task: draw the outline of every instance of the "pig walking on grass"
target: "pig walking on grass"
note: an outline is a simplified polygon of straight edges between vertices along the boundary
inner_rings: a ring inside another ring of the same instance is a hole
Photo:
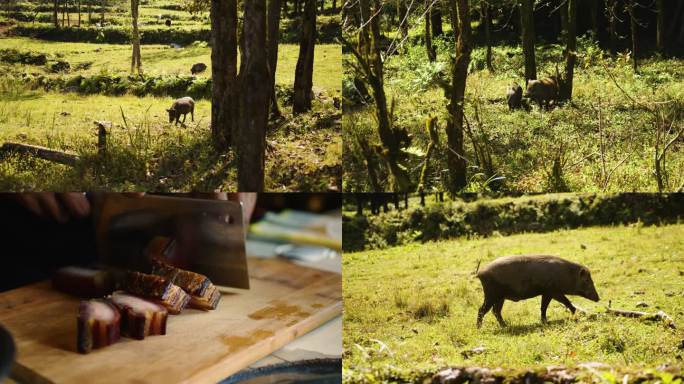
[[[558,97],[559,87],[558,76],[552,76],[539,80],[532,80],[527,83],[527,88],[524,97],[529,98],[539,104],[540,108],[544,107],[549,108],[551,100],[556,101]]]
[[[186,116],[189,112],[191,115],[191,119],[194,123],[194,100],[189,97],[178,98],[172,105],[171,108],[166,110],[169,114],[169,121],[170,123],[175,121],[175,125],[177,125],[179,121],[181,115],[183,115],[183,119],[182,124],[185,124]]]
[[[477,275],[482,284],[484,293],[484,302],[478,312],[477,327],[480,328],[484,315],[491,309],[502,328],[506,325],[501,315],[501,311],[505,300],[519,301],[541,295],[541,322],[546,323],[546,311],[551,299],[557,300],[565,306],[574,314],[576,309],[565,295],[578,295],[593,301],[598,301],[599,297],[594,285],[590,272],[585,266],[553,256],[540,255],[502,256],[479,271]]]

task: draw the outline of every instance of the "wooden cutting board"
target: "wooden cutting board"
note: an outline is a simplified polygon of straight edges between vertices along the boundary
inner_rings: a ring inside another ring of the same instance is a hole
[[[20,382],[37,383],[112,383],[133,382],[138,383],[217,382],[242,369],[323,323],[341,314],[342,308],[342,282],[339,274],[299,266],[286,261],[248,259],[251,290],[221,289],[222,297],[217,310],[206,312],[190,309],[176,316],[169,316],[166,336],[149,336],[142,341],[125,338],[113,345],[84,355],[76,352],[76,316],[79,299],[61,293],[52,289],[49,282],[43,282],[6,292],[0,294],[0,322],[12,333],[18,348],[17,360],[11,376]]]

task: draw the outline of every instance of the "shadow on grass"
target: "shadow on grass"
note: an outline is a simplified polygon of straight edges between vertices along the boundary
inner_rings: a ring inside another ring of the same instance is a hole
[[[564,325],[567,321],[567,319],[558,319],[554,320],[551,320],[544,324],[540,321],[532,324],[524,324],[508,325],[503,328],[499,328],[492,333],[499,335],[506,335],[515,336],[524,335],[537,332],[542,331],[547,328],[552,327],[558,325]]]

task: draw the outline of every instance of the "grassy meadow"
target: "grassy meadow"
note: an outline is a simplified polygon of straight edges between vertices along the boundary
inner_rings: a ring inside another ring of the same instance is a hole
[[[50,28],[51,9],[42,3],[15,2],[15,12],[1,12],[3,25],[0,29],[0,138],[0,144],[10,141],[43,146],[78,154],[82,161],[72,167],[24,156],[7,155],[0,162],[0,187],[4,190],[74,190],[87,189],[176,191],[181,190],[234,190],[236,186],[236,161],[234,152],[218,153],[212,149],[210,133],[211,48],[202,40],[176,47],[169,44],[145,44],[141,46],[143,78],[130,77],[131,44],[78,40],[77,14],[72,12],[69,21],[60,30],[77,41],[61,41],[60,37],[20,36],[12,32],[13,28]],[[324,43],[316,44],[313,79],[314,106],[310,112],[296,116],[292,114],[292,91],[298,54],[298,17],[283,13],[276,82],[280,107],[284,118],[271,121],[267,135],[266,172],[266,189],[271,191],[336,190],[341,187],[341,146],[339,98],[341,93],[341,47],[335,44]],[[143,35],[149,30],[161,36],[206,31],[210,28],[208,12],[190,13],[177,3],[152,0],[141,3],[139,23]],[[108,1],[105,10],[105,30],[130,31],[130,1]],[[189,94],[195,98],[195,119],[192,123],[188,115],[185,125],[169,124],[167,110],[176,98]],[[97,156],[97,122],[110,122],[107,159]],[[99,6],[93,9],[92,22],[88,23],[87,8],[83,5],[81,19],[83,31],[100,22]],[[319,19],[320,29],[340,18],[331,12],[329,1]],[[189,72],[192,65],[199,62],[207,64],[207,70],[194,76]],[[16,60],[17,53],[35,58],[44,55],[43,62]],[[53,64],[67,61],[69,69],[56,71]],[[165,20],[172,20],[172,27],[165,27]],[[136,87],[146,86],[142,93]]]
[[[527,234],[409,244],[384,250],[344,253],[343,258],[344,314],[344,376],[347,381],[383,382],[390,372],[433,372],[448,366],[476,366],[518,369],[553,366],[576,367],[583,363],[596,362],[607,364],[614,369],[650,369],[665,364],[681,364],[683,331],[669,329],[662,323],[613,316],[605,313],[605,307],[652,312],[663,310],[679,325],[684,319],[684,225],[646,226],[638,223],[629,226],[595,227],[538,234]],[[518,302],[505,301],[502,314],[509,327],[501,329],[491,312],[486,315],[481,330],[475,328],[477,312],[483,300],[481,284],[473,274],[480,260],[483,266],[497,257],[512,254],[553,254],[584,264],[590,269],[601,301],[597,303],[575,296],[569,296],[573,304],[588,311],[590,315],[573,315],[557,302],[552,300],[547,313],[549,324],[541,325],[539,313],[540,297]],[[646,302],[648,308],[637,308],[638,302]],[[600,377],[588,381],[612,382]],[[484,352],[469,352],[483,346]]]
[[[492,48],[494,72],[486,68],[486,49],[479,44],[473,49],[465,93],[466,131],[464,135],[468,177],[467,191],[582,192],[659,191],[653,169],[656,144],[661,149],[665,143],[674,140],[665,157],[663,192],[684,189],[684,137],[676,138],[675,133],[684,123],[684,60],[654,56],[640,60],[638,73],[633,72],[630,53],[620,53],[613,58],[593,40],[584,36],[579,38],[572,101],[546,112],[535,105],[529,110],[509,111],[505,93],[513,81],[525,87],[522,49],[518,46],[499,45]],[[437,48],[437,61],[429,63],[421,37],[423,26],[416,22],[404,45],[385,60],[385,88],[389,102],[394,101],[393,126],[398,129],[406,128],[413,138],[404,164],[416,189],[430,138],[425,126],[430,115],[436,117],[439,142],[430,161],[426,190],[446,190],[446,136],[447,100],[437,78],[448,78],[454,43],[448,32],[433,42]],[[370,145],[380,144],[371,100],[361,101],[352,83],[354,72],[349,63],[355,61],[351,55],[345,55],[345,96],[349,101],[343,121],[345,134],[344,187],[345,191],[371,191],[366,165],[356,137],[368,138]],[[557,64],[563,71],[562,45],[539,42],[536,48],[537,72],[540,78],[555,74]],[[660,126],[645,106],[657,105],[668,127],[658,141],[656,127]],[[380,166],[378,179],[389,177],[385,166]],[[395,36],[388,34],[388,45]]]

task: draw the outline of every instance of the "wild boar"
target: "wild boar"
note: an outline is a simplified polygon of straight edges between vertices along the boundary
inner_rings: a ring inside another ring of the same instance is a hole
[[[169,121],[171,124],[175,119],[175,125],[177,125],[179,121],[181,115],[183,115],[183,125],[186,119],[186,116],[189,112],[191,115],[191,119],[194,123],[194,100],[189,97],[178,98],[172,105],[171,108],[166,110],[169,114]]]
[[[505,300],[519,301],[541,295],[541,322],[546,323],[546,311],[551,299],[558,301],[564,305],[574,314],[576,309],[565,295],[578,295],[593,301],[599,301],[599,296],[594,285],[590,272],[585,266],[553,256],[539,255],[521,255],[500,257],[479,271],[477,275],[482,284],[484,293],[484,302],[478,311],[477,328],[481,326],[484,315],[491,309],[502,328],[506,325],[500,313]]]
[[[530,80],[527,84],[527,88],[524,97],[531,99],[539,104],[540,108],[544,106],[549,107],[551,100],[556,101],[558,96],[559,88],[558,76],[552,76],[539,80]]]
[[[514,82],[507,92],[507,99],[508,105],[510,110],[518,109],[522,107],[522,94],[523,96],[522,87],[518,84]]]
[[[193,75],[204,72],[206,70],[207,66],[203,63],[195,63],[191,68],[191,74]]]

